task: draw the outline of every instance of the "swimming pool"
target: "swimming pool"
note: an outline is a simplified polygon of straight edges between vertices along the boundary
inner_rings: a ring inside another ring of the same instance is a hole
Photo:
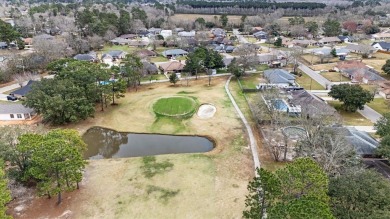
[[[286,111],[287,113],[288,108],[287,104],[281,99],[275,99],[271,101],[272,104],[274,108],[280,111]]]

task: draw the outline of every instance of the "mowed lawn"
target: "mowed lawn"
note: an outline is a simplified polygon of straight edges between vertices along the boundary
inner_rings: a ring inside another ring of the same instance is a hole
[[[129,53],[133,53],[138,50],[139,50],[139,49],[135,47],[131,47],[124,45],[105,45],[103,49],[100,51],[104,52],[102,53],[114,50],[119,50]]]
[[[375,98],[374,100],[367,104],[370,107],[382,115],[386,113],[390,113],[390,101],[383,98]]]
[[[343,124],[349,126],[372,126],[373,124],[372,122],[364,117],[358,112],[348,112],[342,109],[342,103],[338,101],[327,101],[330,106],[334,107],[341,116],[343,120]]]
[[[250,74],[240,78],[240,82],[243,88],[253,89],[257,88],[256,87],[260,82],[260,74]]]
[[[342,75],[341,73],[337,72],[325,72],[320,74],[327,79],[332,82],[349,82],[350,80],[350,79]]]
[[[296,81],[300,86],[305,88],[307,90],[325,90],[325,88],[317,82],[311,78],[311,77],[304,73],[302,73],[302,76],[296,76]]]
[[[166,115],[170,115],[172,116],[185,114],[190,113],[195,111],[196,104],[194,100],[186,97],[170,97],[166,98],[162,98],[156,101],[157,102],[153,105],[153,109],[157,114]]]

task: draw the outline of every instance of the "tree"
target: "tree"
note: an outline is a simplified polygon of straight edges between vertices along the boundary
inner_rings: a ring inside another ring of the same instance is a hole
[[[277,170],[274,174],[270,172],[263,170],[258,171],[259,176],[257,176],[249,184],[248,189],[250,192],[246,199],[246,205],[249,209],[244,211],[244,218],[262,218],[265,209],[269,218],[333,218],[328,204],[329,198],[327,194],[328,190],[328,178],[321,168],[310,158],[300,158],[287,165],[285,168]]]
[[[127,34],[131,27],[130,15],[129,12],[128,12],[124,10],[120,10],[119,14],[118,27],[119,34]]]
[[[176,73],[172,73],[169,77],[170,84],[171,83],[173,83],[175,86],[176,84],[177,83],[179,79]]]
[[[130,87],[132,84],[137,90],[137,87],[140,83],[142,70],[143,64],[141,61],[141,59],[137,56],[133,54],[127,54],[125,58],[123,59],[121,63],[124,64],[122,70],[122,76],[126,78],[127,80],[127,87]]]
[[[236,58],[233,58],[233,59],[229,65],[228,67],[228,71],[232,74],[238,79],[242,76],[244,75],[244,71],[243,70],[239,65]]]
[[[115,98],[119,99],[125,96],[126,88],[126,82],[121,79],[122,78],[116,79],[115,80],[115,75],[114,77],[110,82],[112,90],[112,105],[116,105],[115,100]]]
[[[377,130],[376,133],[378,135],[381,137],[383,137],[390,134],[390,113],[386,113],[374,124],[375,129]]]
[[[324,33],[327,36],[338,36],[341,32],[341,28],[340,23],[336,20],[332,20],[328,18],[324,23],[323,25]]]
[[[342,84],[338,85],[333,85],[330,92],[329,91],[328,95],[335,99],[340,101],[343,102],[343,106],[344,110],[351,112],[356,112],[359,108],[360,110],[364,109],[364,105],[369,102],[373,100],[373,95],[368,91],[364,90],[361,86],[357,85],[345,84]]]
[[[382,138],[378,147],[376,150],[376,154],[377,154],[387,159],[390,159],[390,133]]]
[[[0,218],[12,218],[5,214],[7,209],[6,204],[11,201],[11,196],[10,192],[8,188],[8,181],[5,176],[4,165],[3,161],[0,158]]]
[[[245,71],[250,68],[256,66],[254,65],[258,64],[257,51],[256,45],[250,44],[246,44],[239,47],[235,50],[236,53],[239,57],[236,59],[238,67],[242,68],[242,73],[246,74],[245,73]]]
[[[329,189],[329,193],[331,200],[332,211],[335,217],[340,219],[355,218],[390,218],[390,195],[390,185],[388,181],[379,174],[371,170],[362,170],[355,172],[355,171],[336,177],[330,178]]]
[[[222,27],[226,27],[228,22],[228,18],[226,14],[224,14],[220,16],[219,21],[221,22],[222,26]]]
[[[38,180],[38,189],[41,194],[46,194],[50,198],[52,194],[58,194],[58,199],[57,203],[60,204],[62,200],[62,192],[67,191],[71,191],[78,188],[78,184],[82,179],[82,172],[85,166],[86,162],[83,157],[83,153],[86,149],[86,145],[81,138],[76,130],[57,129],[49,132],[46,135],[42,136],[40,141],[35,141],[33,146],[34,148],[31,158],[31,167],[29,171],[32,177]]]
[[[183,70],[184,71],[190,72],[191,74],[196,76],[196,80],[197,79],[198,73],[198,71],[201,71],[203,67],[202,64],[202,57],[205,57],[205,53],[201,54],[199,53],[204,51],[202,51],[197,52],[189,53],[186,58],[186,64]]]
[[[12,24],[7,23],[2,20],[0,20],[0,40],[7,43],[9,45],[12,41],[17,40],[20,36],[19,32],[16,31],[11,25]]]
[[[305,24],[304,26],[309,30],[307,31],[313,35],[314,38],[316,36],[318,32],[318,27],[319,29],[317,22],[313,21],[310,21],[306,23]]]
[[[337,57],[337,52],[335,48],[332,48],[332,49],[330,53],[333,57]]]
[[[282,45],[282,38],[278,37],[276,41],[274,42],[274,46],[279,47],[283,46]]]
[[[301,25],[305,23],[305,21],[303,17],[301,16],[297,17],[293,17],[288,19],[290,25],[292,26],[297,25]]]
[[[385,73],[390,75],[390,59],[385,61],[387,62],[382,66],[381,71],[382,69]]]
[[[354,21],[346,21],[342,24],[343,26],[343,28],[347,30],[349,32],[350,36],[351,34],[356,32],[358,24],[357,26],[357,23]]]
[[[74,122],[93,116],[95,111],[93,101],[89,100],[85,94],[84,90],[69,79],[60,80],[56,79],[43,79],[42,81],[34,85],[31,90],[27,95],[23,105],[34,109],[38,113],[42,114],[45,121],[51,122],[54,124],[62,124]]]

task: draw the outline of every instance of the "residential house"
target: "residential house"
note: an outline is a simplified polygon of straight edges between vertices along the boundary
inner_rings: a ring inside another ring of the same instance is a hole
[[[351,79],[351,82],[356,83],[361,83],[370,84],[385,81],[385,79],[380,76],[378,72],[373,69],[366,66],[363,62],[356,60],[350,60],[346,61],[338,62],[336,66],[334,68],[335,70],[340,72],[345,76]]]
[[[115,38],[109,41],[115,45],[130,45],[128,44],[132,41],[131,40],[118,37],[116,38]]]
[[[171,61],[159,65],[159,69],[164,73],[177,73],[182,71],[185,66],[185,64],[180,61]]]
[[[253,37],[254,37],[258,40],[263,43],[265,43],[268,38],[268,34],[266,32],[262,31],[258,31],[258,32],[253,33]]]
[[[8,44],[5,42],[0,42],[0,49],[7,49],[8,48]]]
[[[379,83],[378,84],[380,88],[379,93],[379,94],[385,98],[386,99],[390,99],[390,81],[383,81]]]
[[[140,58],[155,57],[156,57],[156,53],[153,51],[145,49],[141,49],[143,50],[139,50],[134,53],[137,54]]]
[[[106,54],[110,55],[113,59],[121,59],[125,58],[128,53],[120,50],[113,50],[106,53]]]
[[[371,46],[376,49],[378,50],[385,51],[390,51],[390,43],[388,42],[374,42]]]
[[[298,40],[292,40],[291,42],[294,46],[298,46],[306,48],[306,47],[311,46],[316,44],[316,41],[312,40],[302,40],[296,39]]]
[[[149,31],[145,29],[143,30],[136,31],[136,35],[138,35],[140,37],[147,37],[151,35]]]
[[[158,70],[157,66],[153,63],[148,62],[144,60],[141,61],[143,65],[142,67],[142,71],[144,75],[149,75],[158,74]]]
[[[164,37],[164,39],[168,39],[167,38],[172,36],[172,30],[161,30],[160,35]]]
[[[356,153],[357,154],[363,157],[366,156],[370,156],[374,155],[377,147],[378,147],[379,143],[372,137],[366,132],[357,130],[356,128],[352,127],[334,127],[333,129],[338,133],[342,134],[345,138],[347,142],[348,143],[355,149]]]
[[[185,56],[189,53],[181,49],[170,49],[172,50],[167,50],[163,52],[162,53],[163,56],[169,58],[171,58],[181,56]]]
[[[33,109],[25,107],[21,104],[17,103],[10,104],[8,103],[6,104],[0,104],[0,120],[3,121],[22,120],[31,120],[36,113],[35,113]]]
[[[275,84],[279,86],[280,87],[288,87],[292,85],[295,85],[295,76],[283,69],[270,69],[264,71],[264,76],[268,81],[271,84]]]
[[[75,56],[73,58],[80,61],[84,61],[95,62],[97,59],[96,54],[90,53],[88,54],[78,54]]]
[[[353,40],[354,39],[350,36],[338,36],[338,38],[339,38],[341,42],[346,43],[351,43]]]
[[[316,55],[324,56],[328,56],[332,54],[331,53],[332,49],[330,48],[319,48],[315,49],[312,49],[311,52]],[[348,49],[344,48],[336,48],[336,55],[340,57],[344,57],[348,55],[351,52]]]
[[[252,28],[250,32],[252,34],[253,34],[257,32],[261,31],[264,29],[261,27],[252,27]]]
[[[368,45],[360,44],[349,44],[345,47],[351,52],[361,54],[367,54],[369,56],[375,52],[375,48],[372,47]]]
[[[175,28],[174,31],[175,33],[179,33],[184,31],[184,28]]]
[[[233,46],[226,46],[225,51],[227,53],[232,53],[234,51],[235,47]]]
[[[265,64],[270,65],[283,67],[284,66],[287,64],[285,58],[284,60],[280,58],[273,54],[261,54],[257,56],[259,64]]]
[[[31,90],[32,85],[37,83],[37,81],[29,80],[27,84],[24,86],[10,93],[10,94],[16,96],[14,97],[20,98],[25,97]]]
[[[137,40],[130,40],[128,43],[129,46],[143,48],[149,45],[149,43],[145,41]]]
[[[335,44],[343,42],[337,37],[325,37],[317,41],[319,45],[324,45]]]
[[[301,110],[301,113],[307,116],[312,118],[320,116],[338,116],[337,112],[334,108],[330,106],[322,99],[305,90],[293,90],[288,92],[288,104],[296,106],[300,106]]]
[[[223,29],[219,28],[213,28],[211,31],[211,32],[214,36],[215,37],[225,37],[226,35],[226,33]]]
[[[130,40],[138,38],[137,37],[137,35],[133,34],[122,34],[124,35],[120,35],[119,38]]]
[[[157,28],[151,27],[153,28],[149,28],[148,31],[151,33],[149,34],[157,35],[161,33],[162,29],[161,28]]]
[[[382,33],[373,34],[372,37],[374,40],[385,40],[390,39],[390,33],[386,32],[380,32]]]
[[[178,36],[181,37],[190,38],[194,38],[196,34],[197,33],[193,30],[189,32],[187,31],[183,31],[178,33]]]
[[[103,54],[101,58],[101,61],[105,64],[106,64],[110,67],[114,65],[113,60],[114,60],[112,56],[106,53],[107,54]]]
[[[32,38],[23,38],[23,43],[24,41],[25,46],[32,45]]]

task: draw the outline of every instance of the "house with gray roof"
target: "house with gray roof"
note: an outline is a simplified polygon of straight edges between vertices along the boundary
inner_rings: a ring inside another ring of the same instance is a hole
[[[390,51],[390,43],[388,42],[375,42],[371,44],[372,47],[378,50],[386,51]]]
[[[127,54],[128,53],[120,50],[113,50],[106,53],[106,54],[110,55],[113,59],[122,59],[126,57]]]
[[[374,48],[369,45],[359,44],[348,44],[346,47],[350,52],[355,53],[361,54],[365,54],[369,55],[375,52],[375,48]]]
[[[91,54],[77,54],[77,55],[73,57],[75,59],[81,61],[87,61],[92,62],[96,61],[96,57]]]
[[[264,76],[268,81],[271,84],[275,84],[279,86],[280,87],[287,87],[293,85],[295,85],[295,76],[283,69],[270,69],[264,71]]]
[[[196,34],[196,33],[193,29],[192,31],[188,31],[190,32],[186,31],[178,32],[178,36],[181,37],[194,38]]]
[[[8,44],[5,42],[0,42],[0,49],[7,49],[8,48]]]
[[[10,93],[17,97],[25,97],[31,90],[31,86],[32,88],[33,84],[37,83],[37,81],[29,80],[27,84],[21,88],[16,90]]]
[[[225,37],[226,35],[226,33],[223,29],[219,28],[215,28],[211,30],[211,32],[214,36],[215,37]]]
[[[375,151],[379,144],[378,142],[367,133],[362,131],[360,131],[353,127],[339,127],[341,128],[336,128],[337,132],[342,134],[346,139],[349,144],[353,146],[357,154],[362,156],[375,154]]]
[[[169,58],[180,56],[185,56],[189,53],[181,49],[170,49],[172,50],[167,50],[163,52],[162,53],[163,56]]]
[[[26,107],[21,104],[17,103],[8,103],[6,104],[0,104],[0,121],[4,121],[21,120],[31,120],[36,113],[35,113],[33,109],[29,108]]]

